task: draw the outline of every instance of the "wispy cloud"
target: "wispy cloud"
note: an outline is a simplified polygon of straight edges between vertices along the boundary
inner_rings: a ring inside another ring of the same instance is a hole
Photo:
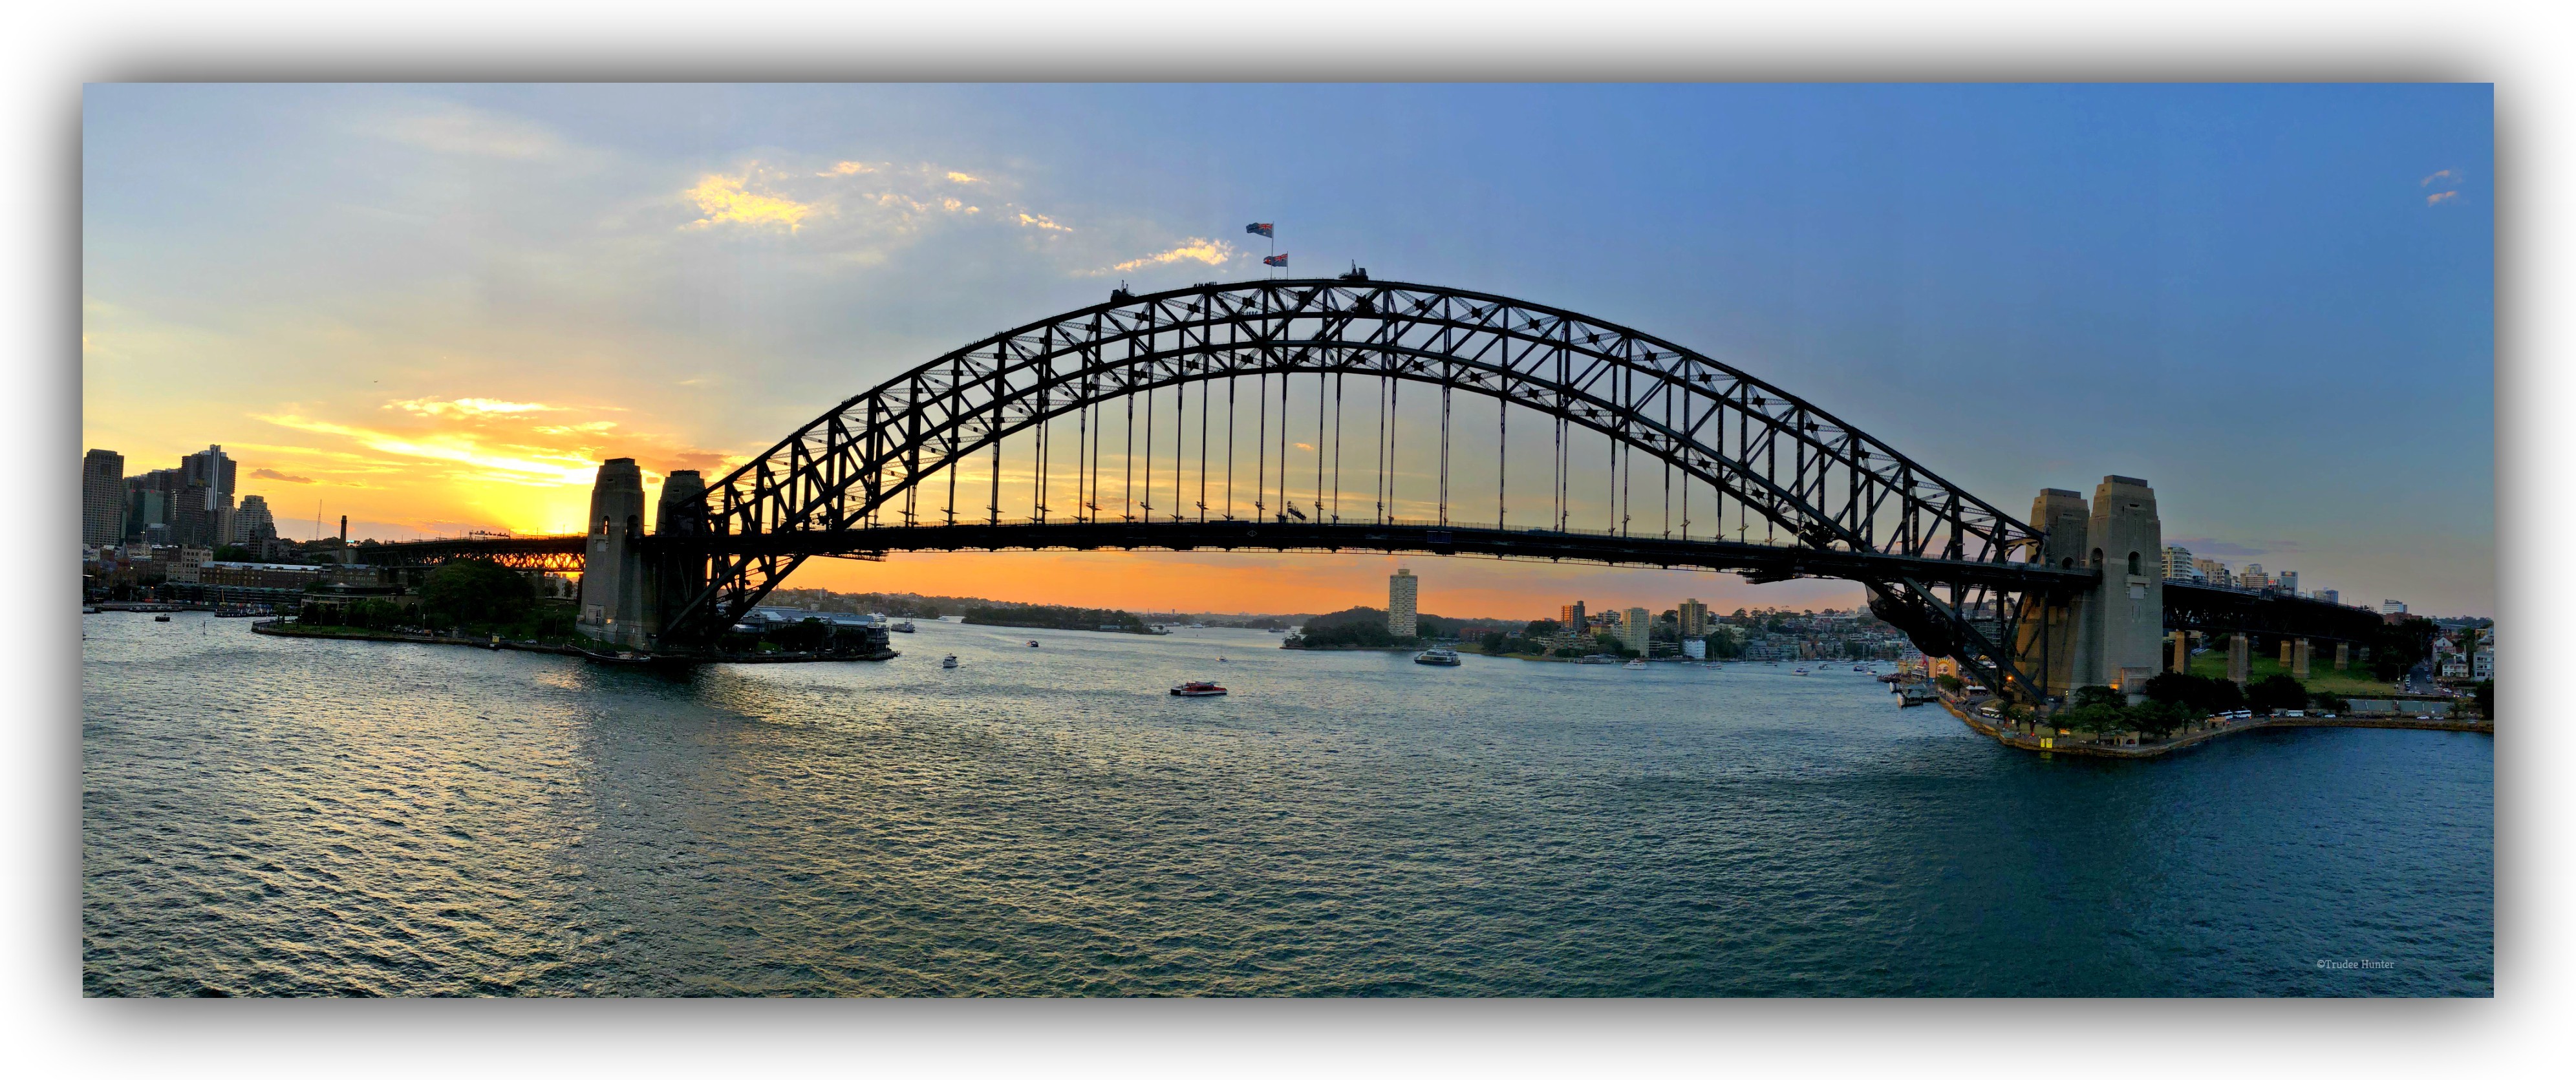
[[[980,178],[962,172],[950,171],[945,174],[947,180],[953,183],[966,184],[981,183]]]
[[[2419,188],[2439,188],[2426,196],[2425,202],[2428,207],[2455,201],[2460,194],[2459,189],[2465,178],[2459,170],[2442,169],[2426,176],[2419,181]]]
[[[1046,215],[1021,212],[1016,215],[1018,223],[1024,226],[1044,230],[1070,233],[1074,231],[1069,227],[1061,224]]]
[[[416,415],[432,417],[471,417],[504,416],[540,412],[564,411],[562,407],[542,404],[478,398],[464,398],[449,400],[422,398],[389,402],[383,408],[396,409]]]
[[[263,479],[298,484],[311,484],[316,481],[308,477],[285,474],[269,468],[262,468],[251,471],[250,477],[254,479]]]
[[[1118,263],[1094,273],[1099,274],[1129,271],[1145,267],[1194,260],[1213,266],[1222,265],[1234,257],[1234,246],[1225,241],[1194,237],[1171,249]]]
[[[375,121],[364,129],[375,135],[444,154],[521,159],[535,159],[559,155],[566,146],[548,129],[524,119],[453,104],[440,104]]]
[[[749,177],[733,177],[710,174],[685,194],[705,216],[691,223],[689,227],[703,229],[726,223],[765,228],[785,227],[791,234],[800,228],[805,217],[815,209],[811,205],[786,198],[747,191],[744,184]]]
[[[872,167],[858,161],[842,161],[836,163],[826,172],[816,174],[824,176],[845,176],[878,171]]]

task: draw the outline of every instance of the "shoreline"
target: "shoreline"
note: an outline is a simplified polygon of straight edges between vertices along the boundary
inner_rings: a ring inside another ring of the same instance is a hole
[[[495,651],[517,651],[570,656],[608,663],[764,664],[768,663],[869,662],[889,660],[902,655],[896,650],[864,656],[826,656],[804,653],[752,654],[739,656],[703,657],[672,655],[645,655],[630,661],[573,645],[506,639],[453,637],[364,630],[353,632],[323,632],[296,628],[280,619],[264,619],[253,622],[251,630],[261,635],[312,640],[338,640],[457,646]]]
[[[1944,695],[1934,700],[1971,729],[2005,746],[2042,754],[2056,753],[2118,759],[2150,759],[2192,748],[2230,734],[2270,728],[2325,727],[2401,729],[2494,734],[2493,720],[2418,720],[2411,717],[2263,717],[2194,732],[2163,742],[2125,746],[2086,742],[2061,742],[2059,736],[2025,735],[1999,727]]]

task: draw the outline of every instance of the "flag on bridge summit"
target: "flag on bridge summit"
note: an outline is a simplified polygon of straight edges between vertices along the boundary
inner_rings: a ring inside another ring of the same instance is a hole
[[[1258,234],[1267,237],[1274,237],[1274,223],[1252,223],[1247,225],[1245,231],[1251,234]]]
[[[1283,268],[1288,266],[1288,254],[1282,253],[1262,258],[1264,265]]]

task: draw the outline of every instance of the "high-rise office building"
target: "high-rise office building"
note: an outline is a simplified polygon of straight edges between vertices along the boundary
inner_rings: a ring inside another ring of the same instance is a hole
[[[2340,603],[2339,590],[2329,589],[2317,591],[2316,598],[2329,603]]]
[[[2279,573],[2274,579],[2276,587],[2283,592],[2293,596],[2297,595],[2299,578],[2297,571],[2284,571]]]
[[[142,538],[152,533],[157,525],[164,543],[173,521],[179,487],[179,471],[175,469],[157,469],[126,477],[127,509],[124,529],[128,538]]]
[[[1587,633],[1587,615],[1585,603],[1580,601],[1561,606],[1559,622],[1565,632],[1579,635]]]
[[[1621,640],[1626,647],[1641,655],[1648,653],[1650,616],[1646,609],[1641,607],[1632,607],[1625,610],[1621,623]]]
[[[89,449],[83,460],[81,543],[90,546],[105,546],[117,544],[124,536],[126,502],[122,455],[112,450]]]
[[[2192,554],[2185,548],[2178,546],[2167,546],[2164,550],[2164,560],[2163,577],[2169,580],[2189,580],[2194,576],[2195,566]]]
[[[235,492],[237,464],[222,451],[221,445],[211,445],[207,451],[184,456],[182,460],[179,481],[182,487],[193,486],[209,488],[228,498]]]
[[[2404,602],[2392,599],[2384,599],[2381,608],[2383,615],[2403,615],[2408,614],[2407,606]]]
[[[265,551],[269,541],[276,538],[274,517],[263,496],[251,495],[243,498],[231,517],[226,542]]]
[[[2263,588],[2272,585],[2271,580],[2259,563],[2248,563],[2236,576],[2236,586],[2240,588],[2255,589]]]
[[[1388,631],[1398,638],[1413,637],[1417,632],[1418,579],[1407,569],[1399,569],[1389,580]]]
[[[1685,598],[1676,609],[1679,632],[1685,639],[1702,637],[1710,632],[1712,624],[1707,606],[1695,598]]]
[[[2215,586],[2227,587],[2235,584],[2232,575],[2227,565],[2219,560],[2204,558],[2194,559],[2194,568],[2199,572],[2204,583]]]

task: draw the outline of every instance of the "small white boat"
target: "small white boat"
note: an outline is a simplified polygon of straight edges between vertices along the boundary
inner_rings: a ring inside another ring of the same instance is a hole
[[[952,669],[959,666],[959,661],[957,656],[953,655],[949,655],[944,657],[940,664],[943,669]]]
[[[1440,666],[1458,666],[1460,662],[1458,653],[1452,649],[1435,647],[1417,654],[1413,660],[1418,664]]]
[[[1626,669],[1643,669],[1648,666],[1647,662],[1642,658],[1636,658],[1628,661],[1623,667]]]
[[[1170,694],[1174,696],[1191,697],[1224,696],[1229,692],[1222,686],[1211,682],[1201,681],[1190,681],[1171,687]]]

